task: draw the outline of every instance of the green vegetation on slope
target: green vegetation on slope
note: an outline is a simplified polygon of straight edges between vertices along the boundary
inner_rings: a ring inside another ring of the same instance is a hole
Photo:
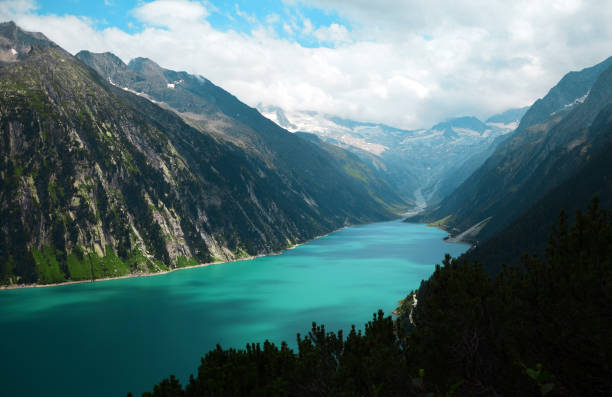
[[[297,353],[283,344],[279,347],[271,343],[251,344],[245,349],[216,349],[205,354],[197,373],[184,388],[173,375],[142,395],[148,397],[177,396],[310,396],[314,395],[345,396],[448,396],[452,395],[605,396],[612,394],[612,381],[609,376],[612,366],[611,287],[612,279],[612,213],[600,209],[595,199],[586,212],[577,212],[575,225],[570,228],[563,214],[552,233],[545,260],[525,256],[523,263],[524,271],[509,266],[492,280],[480,264],[446,258],[430,278],[422,283],[417,293],[417,305],[412,314],[413,323],[406,320],[412,298],[407,298],[400,318],[396,322],[379,312],[362,332],[352,329],[348,335],[326,331],[325,327],[314,324],[308,336],[297,338]]]
[[[443,228],[447,227],[448,223],[452,220],[453,215],[449,215],[443,218],[432,222],[428,224],[428,226],[435,227]]]

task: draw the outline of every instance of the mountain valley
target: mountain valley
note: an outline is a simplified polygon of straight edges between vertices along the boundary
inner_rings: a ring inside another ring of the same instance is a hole
[[[465,117],[453,118],[435,125],[428,129],[406,130],[392,127],[382,124],[355,121],[309,111],[299,111],[287,112],[277,107],[259,105],[259,109],[264,115],[283,127],[294,132],[306,132],[315,134],[325,141],[338,145],[354,153],[380,171],[406,197],[423,207],[437,202],[451,192],[479,166],[486,160],[500,140],[515,129],[526,108],[508,111],[503,119],[498,119],[498,115],[492,116],[486,124],[475,117]]]
[[[519,5],[503,3],[414,4],[385,7],[358,2],[240,2],[161,0],[129,2],[0,2],[0,20],[17,20],[0,24],[0,366],[0,395],[69,397],[121,395],[151,397],[256,396],[612,396],[612,293],[612,56],[604,60],[612,32],[608,27],[612,7],[578,2]]]
[[[485,123],[474,117],[451,118],[428,129],[404,130],[381,124],[355,121],[309,111],[287,111],[270,105],[251,108],[203,77],[165,69],[147,58],[135,58],[127,64],[111,53],[79,52],[74,58],[40,33],[24,32],[11,22],[0,25],[3,48],[2,112],[3,144],[2,194],[4,227],[1,242],[4,263],[0,267],[0,279],[4,284],[51,283],[163,271],[177,267],[271,253],[347,225],[389,219],[409,210],[427,209],[409,220],[431,223],[452,233],[455,240],[483,243],[505,230],[533,205],[586,166],[589,160],[605,156],[611,58],[584,71],[568,73],[548,94],[528,108],[514,109],[489,117]],[[524,244],[514,253],[493,262],[516,260]],[[540,236],[537,251],[542,252],[544,237]],[[487,251],[482,246],[468,255]],[[602,202],[607,203],[607,191],[603,191]],[[541,227],[548,230],[551,221]]]

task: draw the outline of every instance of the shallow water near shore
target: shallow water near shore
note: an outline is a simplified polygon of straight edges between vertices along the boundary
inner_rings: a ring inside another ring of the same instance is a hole
[[[218,343],[223,347],[244,347],[247,342],[284,341],[295,347],[296,332],[307,333],[313,321],[324,324],[328,330],[349,329],[352,323],[361,328],[379,308],[390,314],[400,300],[430,275],[446,253],[456,256],[467,250],[468,245],[443,242],[444,232],[431,227],[394,221],[346,228],[277,255],[184,270],[153,277],[139,277],[44,288],[0,290],[0,380],[6,396],[124,396],[129,390],[137,395],[173,372],[183,383],[197,370],[201,357]]]

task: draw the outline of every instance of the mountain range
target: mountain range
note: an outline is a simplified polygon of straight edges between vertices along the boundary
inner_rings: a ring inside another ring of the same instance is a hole
[[[82,53],[76,58],[39,33],[25,32],[12,22],[0,24],[0,42],[3,65],[0,69],[0,159],[0,218],[0,279],[3,284],[60,282],[154,272],[189,265],[274,252],[349,224],[393,219],[409,205],[391,186],[373,176],[375,171],[352,154],[289,133],[204,78],[162,69],[150,60],[138,58],[126,65],[113,55]]]
[[[541,99],[528,108],[512,109],[488,118],[485,122],[470,116],[448,119],[427,129],[405,130],[378,123],[361,122],[310,111],[288,111],[268,105],[252,108],[202,76],[169,70],[144,57],[126,63],[111,53],[80,52],[74,57],[40,33],[25,32],[11,22],[0,24],[0,159],[0,282],[4,284],[51,283],[155,272],[188,265],[272,253],[347,225],[392,219],[412,208],[427,208],[407,221],[427,222],[451,233],[450,241],[467,241],[475,244],[465,257],[489,262],[493,272],[503,263],[516,262],[524,250],[543,254],[547,235],[558,211],[583,208],[595,193],[604,207],[612,205],[609,158],[612,109],[612,58],[578,72],[570,72]]]
[[[281,126],[293,132],[306,132],[315,134],[323,140],[351,151],[375,168],[406,197],[423,207],[439,201],[451,192],[479,166],[483,163],[503,137],[513,131],[527,108],[509,110],[501,115],[492,116],[486,123],[473,116],[453,118],[437,124],[428,129],[408,130],[393,127],[383,124],[356,121],[310,111],[286,111],[278,107],[258,105],[260,112]]]
[[[547,233],[560,210],[567,209],[572,217],[574,209],[584,208],[593,195],[598,195],[602,205],[610,208],[612,192],[609,180],[611,167],[609,161],[612,126],[610,120],[612,107],[612,57],[594,66],[578,72],[570,72],[541,99],[535,102],[524,115],[517,130],[507,139],[500,143],[490,157],[451,194],[438,205],[411,219],[413,221],[427,221],[444,228],[462,240],[479,243],[466,257],[483,260],[498,268],[501,263],[518,262],[521,253],[528,250],[542,255],[546,245]]]

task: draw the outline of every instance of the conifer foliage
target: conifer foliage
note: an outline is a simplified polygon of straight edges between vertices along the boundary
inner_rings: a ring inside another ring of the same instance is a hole
[[[173,396],[432,396],[471,395],[596,396],[612,395],[612,277],[612,214],[600,208],[595,198],[586,211],[577,213],[575,224],[570,227],[563,212],[551,235],[545,259],[524,255],[521,266],[508,266],[492,280],[481,264],[446,258],[429,279],[423,282],[416,293],[417,306],[407,305],[396,322],[379,311],[362,332],[353,328],[346,337],[342,332],[327,332],[324,326],[314,324],[308,335],[302,338],[298,333],[296,353],[284,343],[279,347],[267,341],[262,345],[252,344],[241,350],[218,348],[206,354],[196,376],[192,376],[184,389],[173,375],[142,395],[149,397]]]

